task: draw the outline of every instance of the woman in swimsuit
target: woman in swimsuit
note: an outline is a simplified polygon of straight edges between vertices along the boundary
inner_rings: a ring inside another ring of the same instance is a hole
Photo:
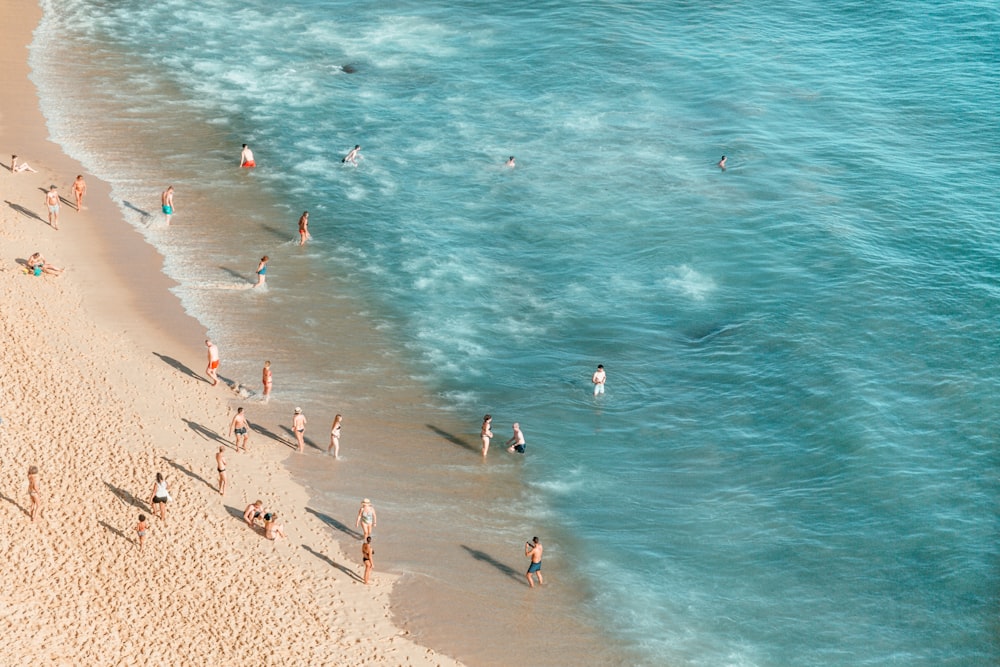
[[[149,502],[153,509],[153,513],[158,516],[161,520],[165,520],[166,516],[166,505],[171,499],[167,482],[161,473],[157,473],[152,493]]]
[[[224,456],[225,447],[221,445],[215,457],[217,462],[217,469],[219,477],[219,491],[220,495],[224,495],[227,484],[227,476],[226,472],[227,466]]]
[[[486,457],[490,444],[490,440],[493,436],[491,429],[491,424],[492,418],[490,414],[484,415],[481,431],[482,451],[482,456]]]
[[[31,465],[28,470],[30,509],[29,513],[31,521],[35,521],[41,505],[41,497],[38,477],[39,471],[37,466]]]
[[[373,559],[374,551],[371,544],[371,537],[368,535],[362,545],[362,551],[364,568],[364,574],[363,581],[366,585],[370,583],[370,576],[373,569]]]
[[[138,516],[138,522],[135,528],[138,538],[138,547],[141,551],[145,541],[146,533],[148,529],[148,525],[146,522],[146,517],[143,513]]]
[[[265,254],[260,260],[259,264],[257,268],[256,273],[258,277],[258,281],[253,287],[258,287],[262,285],[266,282],[267,262],[269,261],[269,257]]]
[[[26,264],[30,272],[34,272],[36,276],[41,273],[52,275],[60,275],[65,269],[56,267],[48,263],[40,253],[34,252],[28,259]]]
[[[264,362],[262,374],[263,394],[266,401],[269,397],[272,386],[272,373],[270,369],[271,362],[269,360]]]
[[[266,516],[265,529],[265,537],[271,540],[275,540],[278,538],[286,538],[285,534],[283,530],[283,525],[278,523],[278,513],[272,513]]]
[[[362,526],[363,534],[363,538],[370,538],[372,529],[377,525],[377,516],[369,498],[363,500],[357,516],[356,527]]]
[[[333,451],[335,458],[339,459],[339,441],[341,433],[342,414],[337,414],[332,424],[330,444],[328,448],[328,454]]]

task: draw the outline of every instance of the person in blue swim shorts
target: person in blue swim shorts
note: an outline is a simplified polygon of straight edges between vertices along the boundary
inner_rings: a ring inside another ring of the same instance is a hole
[[[162,211],[166,217],[166,224],[170,224],[171,217],[174,211],[173,204],[174,187],[171,185],[162,193],[161,197]]]
[[[544,583],[541,571],[541,563],[543,552],[543,548],[537,536],[535,536],[532,541],[525,543],[525,556],[531,558],[531,563],[525,575],[531,588],[535,586],[532,578],[532,574],[536,574],[538,579],[538,585],[543,585]]]

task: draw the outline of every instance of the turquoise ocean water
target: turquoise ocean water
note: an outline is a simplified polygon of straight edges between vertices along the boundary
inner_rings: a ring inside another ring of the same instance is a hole
[[[422,399],[469,425],[459,439],[475,443],[481,414],[493,412],[498,480],[564,537],[551,551],[586,591],[583,613],[629,650],[623,661],[654,665],[987,665],[1000,663],[1000,442],[1000,238],[994,218],[998,205],[1000,12],[994,2],[773,3],[509,2],[288,2],[48,0],[31,58],[53,136],[114,187],[126,215],[164,252],[186,308],[205,322],[247,378],[256,375],[261,355],[237,335],[246,321],[281,312],[255,339],[311,351],[309,363],[296,366],[287,350],[279,385],[319,396],[341,382],[364,387],[370,367],[342,371],[344,341],[328,335],[333,307],[368,325],[393,359],[426,389]],[[470,484],[469,467],[424,470],[414,493]],[[274,256],[264,295],[221,289],[249,275],[264,252]],[[157,195],[169,179],[178,189],[175,229],[156,228]],[[245,195],[271,202],[193,220],[184,213]],[[522,467],[499,448],[517,419],[530,444]],[[298,214],[310,209],[314,242],[301,254],[292,242]],[[244,141],[254,148],[260,168],[245,175],[232,166]],[[595,401],[588,380],[598,362],[609,370],[607,394]],[[353,144],[363,145],[358,168],[339,163]],[[489,512],[469,496],[469,516]]]

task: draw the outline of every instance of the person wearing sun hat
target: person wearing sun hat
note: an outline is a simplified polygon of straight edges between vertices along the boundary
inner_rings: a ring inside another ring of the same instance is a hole
[[[307,421],[300,407],[296,407],[294,411],[293,421],[292,425],[294,434],[298,444],[298,452],[304,452],[304,433]]]
[[[372,530],[377,524],[377,516],[373,506],[369,498],[363,498],[356,522],[356,528],[361,526],[363,531],[363,535],[362,539],[369,538]]]

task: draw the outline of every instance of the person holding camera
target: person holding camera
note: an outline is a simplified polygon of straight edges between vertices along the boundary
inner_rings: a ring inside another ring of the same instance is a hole
[[[531,588],[535,587],[532,577],[532,573],[537,574],[538,583],[541,587],[544,583],[541,571],[541,564],[543,549],[538,537],[536,536],[530,541],[525,543],[525,556],[531,558],[531,563],[525,575]]]

